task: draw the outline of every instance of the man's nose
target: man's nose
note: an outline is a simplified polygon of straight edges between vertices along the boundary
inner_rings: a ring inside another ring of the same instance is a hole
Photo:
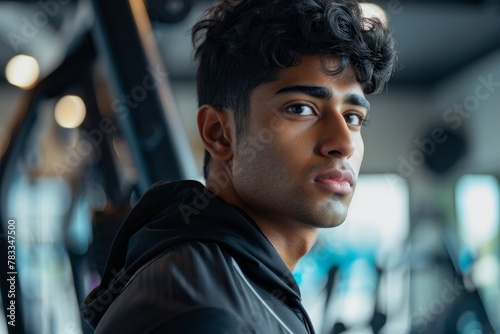
[[[346,122],[343,115],[338,113],[336,114],[327,116],[321,128],[320,154],[326,157],[335,157],[343,159],[348,159],[355,152],[356,148],[355,142],[353,136],[353,131]]]

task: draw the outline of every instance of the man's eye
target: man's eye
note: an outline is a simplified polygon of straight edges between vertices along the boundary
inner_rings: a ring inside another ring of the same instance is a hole
[[[363,115],[355,113],[351,113],[344,116],[344,117],[347,123],[352,125],[360,127],[364,125],[366,125],[366,117],[363,116]]]
[[[292,105],[285,108],[285,111],[295,114],[305,116],[314,115],[314,111],[313,108],[307,105],[303,104],[295,104],[297,105]]]

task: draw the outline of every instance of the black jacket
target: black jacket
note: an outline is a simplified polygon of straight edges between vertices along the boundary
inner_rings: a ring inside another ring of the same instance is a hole
[[[221,333],[314,333],[311,323],[301,304],[299,289],[292,275],[274,248],[250,217],[237,207],[230,205],[195,181],[156,184],[142,198],[123,223],[114,242],[101,284],[87,298],[82,308],[82,314],[98,333]]]

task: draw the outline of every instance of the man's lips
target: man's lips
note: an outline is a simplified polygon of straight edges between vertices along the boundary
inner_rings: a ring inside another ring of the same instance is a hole
[[[348,170],[331,169],[318,175],[314,180],[317,184],[328,190],[333,193],[340,194],[347,194],[352,192],[352,188],[354,184],[354,177],[352,173]]]

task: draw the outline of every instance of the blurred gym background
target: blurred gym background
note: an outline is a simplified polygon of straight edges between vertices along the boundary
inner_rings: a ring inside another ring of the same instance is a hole
[[[0,333],[67,334],[91,332],[79,318],[79,305],[87,293],[98,284],[113,232],[141,194],[156,180],[201,179],[202,146],[195,125],[196,110],[195,75],[189,29],[211,2],[199,0],[27,0],[0,2],[0,210],[2,251]],[[496,0],[382,0],[374,2],[386,17],[396,36],[401,66],[383,93],[372,97],[372,122],[364,131],[366,150],[361,180],[346,223],[338,228],[322,231],[313,250],[299,264],[295,273],[304,301],[318,333],[387,333],[456,333],[469,334],[500,332],[500,259],[499,214],[500,192],[500,2]],[[8,324],[12,321],[11,300],[15,301],[15,327]],[[15,241],[7,236],[14,229]]]

